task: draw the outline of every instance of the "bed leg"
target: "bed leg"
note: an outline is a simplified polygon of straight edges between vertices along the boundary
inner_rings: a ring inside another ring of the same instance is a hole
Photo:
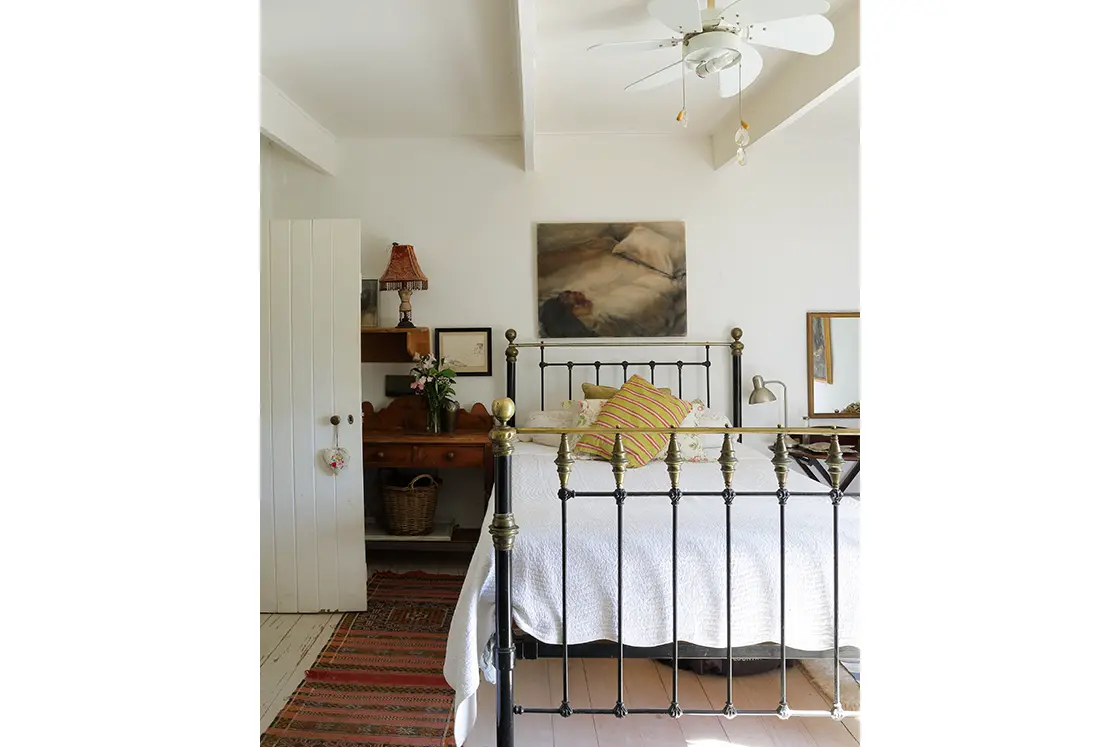
[[[512,419],[515,409],[513,401],[508,398],[494,400],[493,409],[496,422],[490,434],[495,465],[495,507],[492,523],[489,529],[495,546],[497,655],[496,742],[498,747],[514,747],[514,734],[513,717],[515,713],[513,685],[513,673],[515,654],[512,631],[511,564],[512,547],[518,530],[512,510],[511,467],[515,429],[507,424]]]

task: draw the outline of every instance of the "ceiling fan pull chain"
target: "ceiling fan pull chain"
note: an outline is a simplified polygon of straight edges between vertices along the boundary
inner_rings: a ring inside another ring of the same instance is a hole
[[[745,149],[749,141],[748,126],[743,116],[742,97],[742,64],[740,63],[738,72],[739,80],[739,87],[738,98],[740,121],[740,126],[736,132],[734,138],[737,146],[736,155],[736,160],[739,165],[745,165],[746,157]]]
[[[677,122],[686,129],[688,125],[688,115],[686,105],[686,84],[687,74],[684,67],[685,63],[685,44],[681,43],[682,87],[682,106],[676,118]]]

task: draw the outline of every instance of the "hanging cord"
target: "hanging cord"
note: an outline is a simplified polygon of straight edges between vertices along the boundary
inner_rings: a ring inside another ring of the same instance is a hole
[[[681,58],[682,80],[682,107],[676,118],[678,123],[687,128],[688,122],[688,117],[686,103],[686,84],[687,72],[685,68],[685,45],[683,40],[681,46],[682,51]]]
[[[741,59],[738,68],[738,80],[739,84],[738,99],[740,122],[740,126],[737,130],[734,137],[737,146],[736,155],[736,159],[739,165],[744,165],[746,158],[745,148],[749,142],[748,126],[745,121],[743,113],[742,94],[743,89],[742,82],[742,64]]]

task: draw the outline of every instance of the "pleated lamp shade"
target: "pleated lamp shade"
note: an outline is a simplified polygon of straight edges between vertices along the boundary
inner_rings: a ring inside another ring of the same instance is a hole
[[[393,242],[388,266],[379,281],[382,290],[397,290],[400,300],[398,328],[414,328],[410,298],[414,290],[428,290],[428,278],[421,270],[412,245],[403,245]]]
[[[380,280],[382,290],[428,290],[428,279],[421,269],[415,254],[413,246],[398,244],[394,242],[392,246],[390,259],[387,267]]]

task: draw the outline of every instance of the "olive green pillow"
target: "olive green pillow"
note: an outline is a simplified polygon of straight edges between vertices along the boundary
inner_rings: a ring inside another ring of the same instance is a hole
[[[620,389],[613,387],[588,383],[584,382],[582,386],[585,399],[610,399],[614,396],[619,393]],[[668,395],[672,395],[671,389],[667,388],[658,388],[658,391]]]

